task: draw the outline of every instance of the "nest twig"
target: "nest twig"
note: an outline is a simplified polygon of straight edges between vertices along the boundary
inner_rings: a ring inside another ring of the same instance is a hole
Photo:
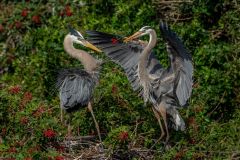
[[[156,9],[160,19],[169,21],[174,22],[183,21],[187,21],[192,19],[192,17],[191,13],[184,11],[187,8],[192,5],[193,1],[191,0],[153,0],[153,3]]]
[[[128,159],[137,158],[141,160],[150,160],[154,159],[154,156],[156,151],[143,148],[132,145],[129,145],[127,150],[119,148],[120,149],[106,148],[102,149],[101,147],[101,143],[95,140],[98,138],[95,136],[78,136],[76,137],[69,137],[65,138],[58,142],[59,144],[60,145],[64,147],[64,152],[62,152],[62,154],[65,158],[67,160],[83,160],[81,159],[88,160],[111,160]]]

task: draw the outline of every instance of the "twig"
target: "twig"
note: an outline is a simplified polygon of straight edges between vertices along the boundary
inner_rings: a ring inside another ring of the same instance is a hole
[[[97,137],[95,136],[78,136],[76,137],[67,137],[63,139],[68,140],[83,140],[90,139],[94,139]]]
[[[208,114],[209,117],[219,106],[222,102],[224,97],[225,97],[226,92],[225,90],[219,102],[213,110],[209,113]]]
[[[157,2],[154,3],[164,4],[168,4],[179,3],[193,3],[193,1],[159,1]]]
[[[80,160],[78,159],[82,158],[83,154],[82,154],[76,158],[73,159],[75,160]]]

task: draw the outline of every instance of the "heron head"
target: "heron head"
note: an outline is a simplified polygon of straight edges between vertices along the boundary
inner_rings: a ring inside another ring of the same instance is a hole
[[[149,34],[151,31],[152,30],[150,26],[145,26],[143,27],[138,31],[132,35],[128,37],[124,40],[124,42],[128,42],[134,39],[136,39],[145,35]]]
[[[74,29],[69,25],[68,24],[69,33],[70,31],[69,35],[71,39],[74,43],[80,44],[97,52],[102,52],[101,50],[96,47],[86,40],[84,38],[82,34],[78,31]]]

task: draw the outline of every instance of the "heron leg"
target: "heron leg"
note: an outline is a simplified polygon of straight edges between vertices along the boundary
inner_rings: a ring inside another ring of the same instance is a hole
[[[88,108],[91,113],[92,116],[97,130],[99,139],[101,144],[102,144],[102,141],[100,133],[99,126],[97,122],[94,114],[93,111],[92,106],[90,101],[88,104]]]
[[[63,110],[61,106],[60,108],[61,112],[60,110],[60,115],[61,123],[63,123]]]
[[[162,104],[160,104],[159,108],[159,112],[160,112],[163,119],[166,131],[166,141],[165,142],[167,143],[169,139],[168,125],[167,124],[166,110],[165,106]]]
[[[72,133],[71,120],[72,116],[70,112],[69,116],[68,129],[68,135],[67,133],[68,137],[71,137]]]
[[[165,132],[162,126],[162,124],[160,118],[160,114],[153,106],[152,109],[156,118],[157,118],[161,131],[161,135],[158,141],[160,141],[163,137],[165,134]]]
[[[156,118],[157,118],[161,131],[161,134],[159,139],[151,146],[150,150],[164,137],[165,133],[164,128],[163,130],[162,124],[160,118],[160,114],[154,107],[153,105],[152,109]]]
[[[71,126],[69,122],[68,125],[68,137],[71,137]]]

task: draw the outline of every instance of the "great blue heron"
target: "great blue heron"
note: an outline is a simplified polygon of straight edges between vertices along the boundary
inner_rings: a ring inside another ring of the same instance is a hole
[[[99,52],[99,49],[92,45],[92,44],[85,40],[81,33],[73,29],[69,25],[70,33],[65,36],[63,44],[64,44],[64,48],[67,53],[74,58],[78,59],[83,65],[84,69],[75,68],[69,69],[64,69],[59,71],[56,85],[59,90],[59,95],[61,108],[67,112],[71,112],[77,110],[82,107],[87,105],[88,108],[93,118],[98,134],[100,142],[102,142],[100,134],[99,127],[94,115],[92,107],[91,102],[92,97],[95,86],[98,82],[100,66],[102,61],[96,59],[86,52],[86,51],[74,48],[73,43],[76,43],[92,49]],[[69,123],[68,132],[70,131],[70,125]]]
[[[145,102],[149,101],[153,104],[152,109],[156,118],[157,118],[161,131],[161,135],[159,139],[162,139],[165,134],[164,129],[165,127],[166,133],[166,143],[169,139],[168,126],[172,127],[176,130],[185,130],[185,124],[177,109],[187,106],[187,102],[191,95],[193,80],[192,81],[193,73],[193,65],[191,56],[185,48],[182,42],[174,32],[170,30],[166,24],[160,23],[160,29],[163,37],[166,42],[168,54],[170,61],[170,66],[167,68],[163,68],[152,51],[153,47],[156,45],[157,37],[155,30],[148,26],[143,27],[137,32],[131,36],[125,39],[120,36],[94,31],[86,31],[89,36],[88,41],[100,49],[109,57],[123,68],[134,90],[140,92]],[[144,45],[140,43],[134,43],[131,41],[145,35],[149,35],[150,38],[148,43]],[[164,123],[164,128],[163,129],[161,121],[162,116]],[[166,118],[168,114],[170,117]]]

